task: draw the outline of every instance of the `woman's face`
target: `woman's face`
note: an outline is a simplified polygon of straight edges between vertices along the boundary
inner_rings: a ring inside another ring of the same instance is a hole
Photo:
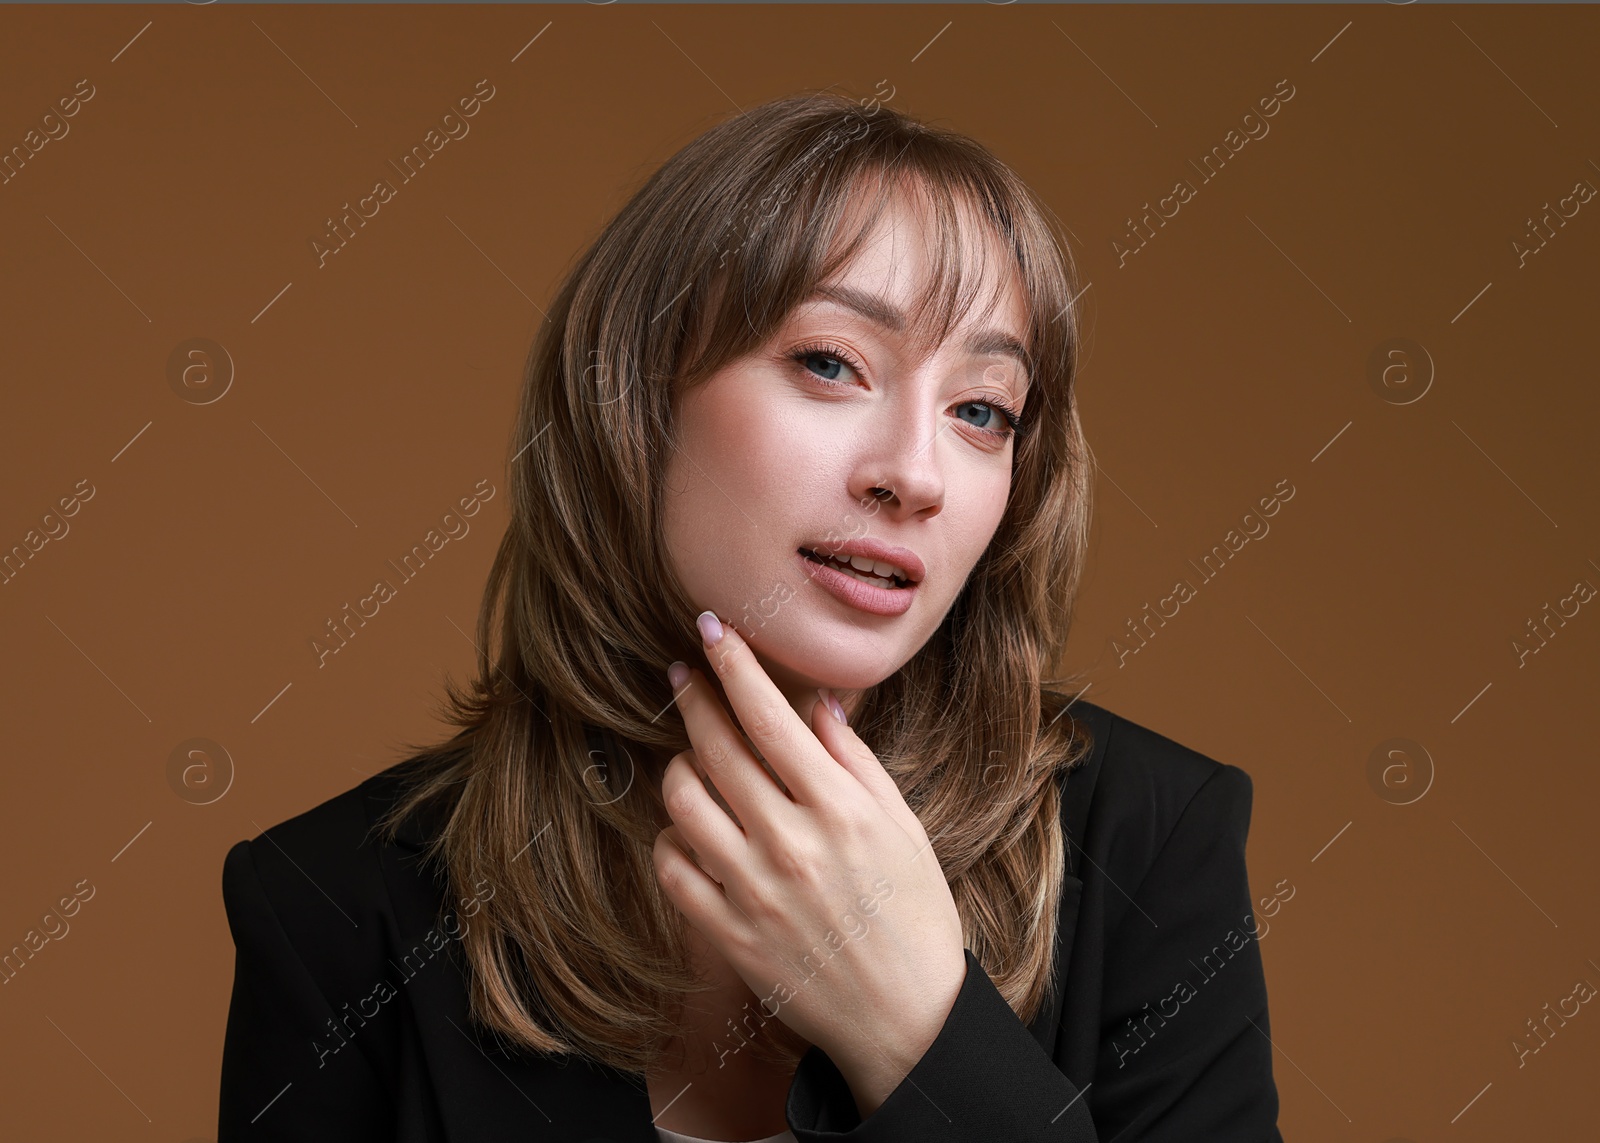
[[[896,327],[926,287],[931,258],[917,210],[902,197],[887,211],[855,259],[792,312],[769,343],[730,363],[677,401],[678,438],[665,477],[665,535],[674,570],[697,609],[710,609],[745,634],[763,665],[801,713],[808,715],[818,686],[833,687],[850,710],[861,690],[877,684],[902,667],[937,629],[999,526],[1009,495],[1014,443],[1003,405],[1020,415],[1029,382],[1023,363],[1005,345],[1024,341],[1027,313],[1012,261],[992,234],[978,309],[961,317],[940,346],[921,345]],[[815,555],[846,558],[852,547],[883,545],[869,555],[912,582],[864,579],[816,563]],[[1001,300],[984,319],[981,302],[998,289]],[[968,281],[980,273],[976,252],[968,251]]]

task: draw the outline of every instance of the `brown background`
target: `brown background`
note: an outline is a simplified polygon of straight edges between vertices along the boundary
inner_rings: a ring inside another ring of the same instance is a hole
[[[226,848],[392,764],[402,741],[432,738],[440,675],[469,668],[474,610],[504,518],[504,457],[522,358],[562,270],[649,171],[720,117],[782,93],[834,85],[976,135],[1035,186],[1073,233],[1087,288],[1083,414],[1100,462],[1093,561],[1068,664],[1093,670],[1089,697],[1254,776],[1250,869],[1257,899],[1294,887],[1263,939],[1284,1137],[1294,1140],[1577,1138],[1591,1130],[1600,1012],[1586,1006],[1521,1067],[1512,1044],[1542,1007],[1600,980],[1593,741],[1600,601],[1589,602],[1520,667],[1514,641],[1544,606],[1600,581],[1594,466],[1597,201],[1583,207],[1520,269],[1510,242],[1581,178],[1600,187],[1600,15],[1593,7],[487,6],[214,6],[6,8],[0,147],[13,147],[83,77],[96,94],[0,193],[5,293],[0,550],[23,542],[81,479],[94,495],[0,592],[8,751],[0,791],[1,947],[13,946],[80,881],[94,896],[0,991],[0,1135],[7,1139],[209,1140],[233,955],[219,891]],[[484,77],[496,94],[452,141],[320,270],[310,241]],[[1283,78],[1295,96],[1125,267],[1112,242]],[[311,642],[483,480],[497,495],[323,667]],[[180,399],[168,358],[193,337],[225,347],[235,376],[217,400]],[[1295,494],[1209,583],[1191,567],[1283,479]],[[1425,346],[1434,375],[1380,398],[1368,358],[1397,336]],[[1120,660],[1112,639],[1183,577],[1198,590],[1141,650]],[[1368,777],[1373,749],[1400,736],[1428,751],[1386,784]],[[209,770],[169,780],[172,751],[199,736],[225,749]]]

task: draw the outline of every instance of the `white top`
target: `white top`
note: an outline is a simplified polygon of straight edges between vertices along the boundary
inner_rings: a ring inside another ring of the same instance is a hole
[[[708,1140],[671,1131],[663,1127],[657,1126],[657,1130],[663,1143],[724,1143],[724,1141],[718,1141]],[[749,1142],[751,1143],[798,1143],[792,1131],[785,1129],[782,1133],[759,1140]]]

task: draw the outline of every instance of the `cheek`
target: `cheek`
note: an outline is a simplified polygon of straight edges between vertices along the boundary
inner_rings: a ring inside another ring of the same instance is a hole
[[[996,472],[992,467],[984,470],[975,469],[960,476],[947,478],[944,512],[947,518],[946,538],[948,559],[959,574],[945,578],[949,588],[948,597],[939,601],[943,609],[952,603],[991,543],[1007,508],[1011,484],[1009,470]]]
[[[801,510],[809,487],[816,485],[824,470],[837,471],[840,441],[825,420],[790,401],[760,375],[747,377],[731,376],[707,390],[685,426],[685,450],[702,472],[697,474],[706,494],[716,500],[706,502],[706,508],[729,531],[735,522],[744,528],[785,528]]]
[[[699,594],[704,605],[728,607],[728,584],[745,582],[756,570],[752,563],[770,559],[772,532],[791,527],[803,485],[812,473],[822,445],[804,423],[784,424],[772,399],[763,400],[754,381],[731,376],[717,379],[685,398],[678,411],[678,446],[669,450],[664,520],[669,548],[686,589]]]

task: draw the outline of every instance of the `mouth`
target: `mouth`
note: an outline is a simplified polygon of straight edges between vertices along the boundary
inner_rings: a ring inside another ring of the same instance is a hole
[[[824,556],[811,549],[800,547],[798,553],[812,563],[838,571],[872,587],[887,590],[906,590],[916,585],[905,570],[894,565],[859,557],[847,557],[840,555]]]

